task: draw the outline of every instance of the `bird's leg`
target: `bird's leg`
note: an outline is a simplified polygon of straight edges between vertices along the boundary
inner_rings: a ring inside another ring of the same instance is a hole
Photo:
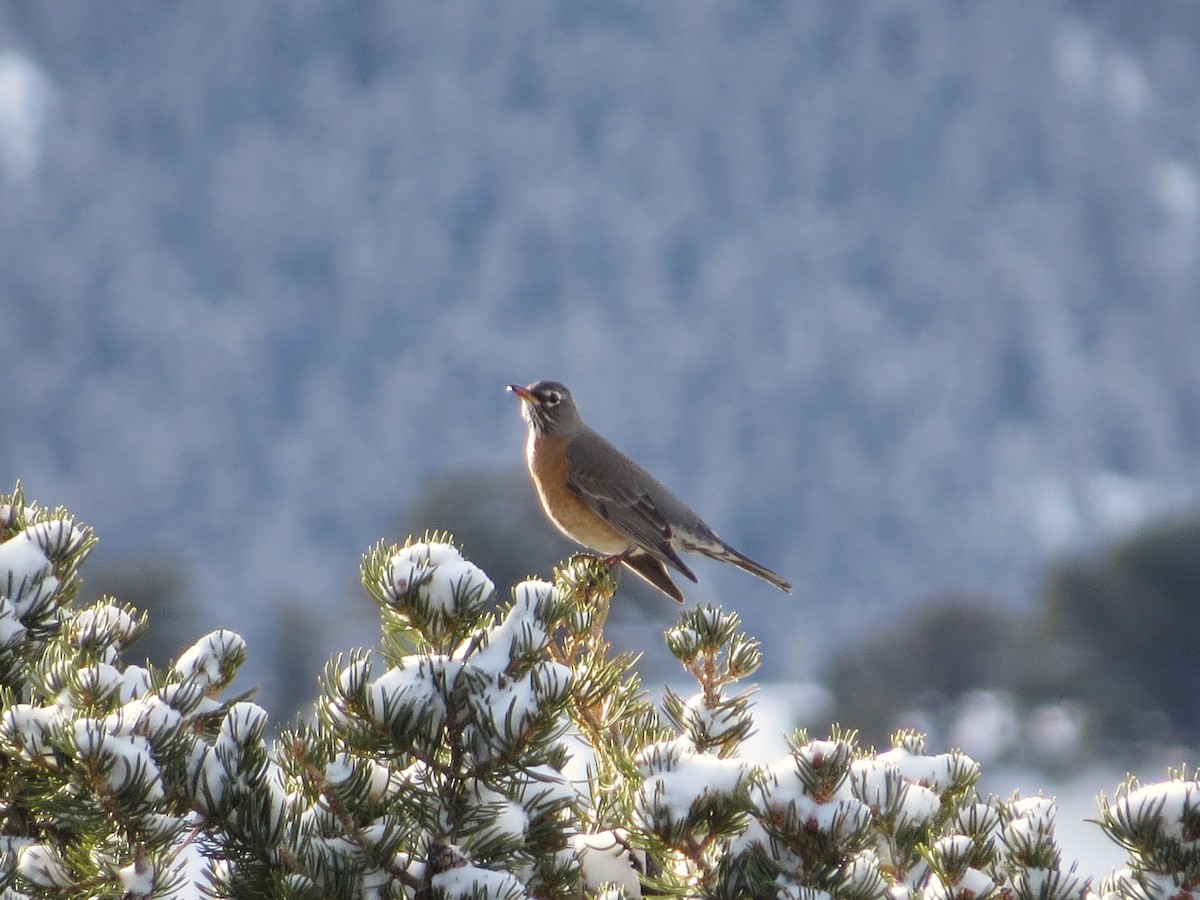
[[[602,557],[603,560],[611,569],[623,563],[629,558],[632,548],[620,553]]]
[[[596,559],[601,561],[610,568],[615,567],[625,562],[633,551],[633,547],[621,552],[621,553],[609,555],[589,554],[585,553],[575,554],[569,560],[573,562],[578,559]]]

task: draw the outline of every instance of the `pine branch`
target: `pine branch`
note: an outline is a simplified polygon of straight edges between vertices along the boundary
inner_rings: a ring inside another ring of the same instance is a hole
[[[978,765],[963,752],[930,753],[921,734],[900,731],[883,753],[861,749],[854,733],[836,729],[824,740],[796,731],[782,760],[762,761],[740,755],[755,726],[754,689],[738,685],[760,667],[760,651],[734,615],[712,606],[684,610],[664,640],[696,685],[694,693],[666,690],[659,710],[640,684],[634,656],[612,653],[603,629],[619,577],[603,560],[578,555],[555,572],[555,583],[527,580],[497,609],[493,584],[442,534],[374,548],[363,558],[363,584],[382,614],[379,647],[330,662],[309,724],[299,724],[268,746],[266,711],[226,691],[249,652],[240,636],[221,628],[203,637],[166,669],[124,664],[123,656],[149,626],[145,616],[108,598],[82,610],[73,601],[94,536],[65,512],[28,505],[19,488],[0,500],[0,797],[6,813],[0,843],[0,889],[32,897],[150,897],[180,883],[185,853],[207,856],[205,894],[233,898],[547,898],[670,896],[694,898],[797,897],[842,900],[1070,900],[1090,895],[1090,883],[1061,858],[1051,799],[980,797]],[[1135,900],[1191,894],[1200,882],[1200,789],[1195,774],[1180,770],[1158,785],[1129,782],[1100,807],[1100,827],[1129,854],[1129,864],[1098,887],[1099,897]]]

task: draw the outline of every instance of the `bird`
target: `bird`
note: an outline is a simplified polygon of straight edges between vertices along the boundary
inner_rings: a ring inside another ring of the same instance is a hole
[[[611,566],[620,563],[678,603],[685,599],[670,575],[672,569],[696,583],[698,578],[679,556],[679,550],[697,553],[733,565],[791,594],[793,586],[778,574],[736,550],[658,480],[585,423],[570,391],[560,382],[543,380],[526,385],[509,384],[506,389],[518,396],[527,426],[526,463],[547,518],[568,538],[605,557]]]

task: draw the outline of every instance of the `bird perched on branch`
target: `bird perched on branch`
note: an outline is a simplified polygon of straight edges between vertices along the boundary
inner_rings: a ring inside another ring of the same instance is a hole
[[[695,552],[733,565],[790,593],[794,587],[779,575],[733,548],[674,494],[585,423],[568,388],[556,381],[539,381],[523,387],[512,383],[506,389],[518,395],[528,427],[526,458],[530,474],[547,516],[562,533],[581,545],[607,557],[610,564],[620,563],[673,599],[681,603],[684,597],[670,576],[669,566],[696,583],[697,577],[680,558],[677,551]]]

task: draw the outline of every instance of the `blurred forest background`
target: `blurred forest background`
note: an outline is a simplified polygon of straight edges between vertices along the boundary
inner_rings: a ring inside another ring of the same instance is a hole
[[[765,679],[822,682],[821,723],[836,716],[878,742],[896,722],[928,726],[944,741],[989,735],[1000,754],[1036,742],[1065,761],[1082,750],[1081,735],[1200,742],[1194,643],[1200,579],[1200,362],[1200,6],[1192,2],[854,2],[388,2],[7,3],[0,5],[0,485],[70,509],[100,533],[87,584],[151,611],[151,654],[163,660],[219,624],[246,634],[261,701],[281,715],[305,703],[326,656],[375,639],[375,608],[355,583],[359,556],[378,539],[447,526],[502,587],[573,552],[543,523],[520,465],[524,430],[503,384],[551,376],[570,384],[591,424],[660,476],[732,542],[797,584],[795,598],[705,562],[688,598],[735,607],[766,647]],[[612,627],[623,646],[648,650],[647,679],[670,677],[656,646],[674,608],[627,582]]]

